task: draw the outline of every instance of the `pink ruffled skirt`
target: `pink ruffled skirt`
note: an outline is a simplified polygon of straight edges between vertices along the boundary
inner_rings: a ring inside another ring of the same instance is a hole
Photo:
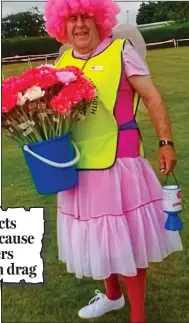
[[[167,231],[164,226],[167,217],[162,208],[162,191],[161,186],[148,161],[141,157],[135,158],[118,158],[115,164],[112,168],[105,170],[101,170],[79,171],[79,185],[66,191],[58,193],[58,210],[57,227],[59,259],[66,263],[68,273],[75,273],[77,278],[88,277],[93,277],[93,279],[104,279],[108,277],[113,273],[116,273],[128,276],[135,276],[137,272],[137,268],[147,268],[150,262],[160,262],[172,252],[182,250],[182,243],[178,232]]]

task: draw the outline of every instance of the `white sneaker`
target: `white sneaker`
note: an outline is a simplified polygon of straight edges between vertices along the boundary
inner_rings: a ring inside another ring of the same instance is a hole
[[[90,300],[89,305],[86,306],[81,309],[78,313],[79,317],[85,319],[95,318],[99,317],[104,314],[113,310],[117,310],[120,309],[125,306],[125,300],[123,295],[117,300],[112,300],[108,299],[106,295],[102,293],[98,290],[95,291],[96,296],[95,296]]]

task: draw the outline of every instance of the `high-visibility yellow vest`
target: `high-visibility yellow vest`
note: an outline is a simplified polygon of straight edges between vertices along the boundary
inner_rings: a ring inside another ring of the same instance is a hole
[[[92,57],[86,62],[86,60],[74,57],[72,49],[65,51],[55,65],[56,68],[63,68],[67,66],[75,66],[82,69],[85,63],[84,73],[93,83],[96,87],[98,95],[87,108],[84,112],[85,114],[85,119],[77,121],[74,124],[71,131],[71,137],[78,147],[81,154],[81,158],[77,165],[77,169],[106,169],[112,167],[116,159],[117,144],[119,131],[118,124],[114,116],[114,110],[116,103],[121,76],[122,66],[122,51],[125,41],[118,39],[113,42],[103,51],[97,55]],[[135,95],[133,106],[133,112],[135,113],[136,105],[137,107],[138,96]]]

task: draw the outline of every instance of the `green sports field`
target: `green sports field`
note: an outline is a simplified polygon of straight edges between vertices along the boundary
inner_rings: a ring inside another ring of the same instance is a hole
[[[2,200],[3,208],[12,207],[31,207],[42,206],[47,208],[43,252],[45,267],[44,285],[3,286],[2,316],[3,322],[83,322],[77,316],[77,311],[93,297],[95,288],[104,291],[103,282],[90,279],[77,280],[73,275],[67,274],[64,264],[58,262],[56,236],[56,196],[41,196],[37,194],[33,185],[25,162],[22,153],[15,144],[3,136],[2,141]],[[184,228],[181,233],[184,248],[183,252],[173,254],[161,263],[151,265],[148,271],[146,310],[149,322],[189,322],[189,83],[188,79],[189,63],[189,47],[182,47],[175,49],[168,49],[149,51],[147,59],[154,82],[164,97],[171,120],[178,161],[176,172],[177,177],[183,191],[183,205],[184,209],[181,216],[184,223]],[[145,109],[141,104],[138,116],[147,157],[163,184],[163,179],[158,170],[157,153],[158,141]],[[107,314],[100,318],[89,322],[129,322],[129,307],[127,303],[125,308],[120,311]],[[5,77],[18,74],[28,67],[27,63],[3,66],[3,72]],[[43,62],[38,62],[39,66]]]

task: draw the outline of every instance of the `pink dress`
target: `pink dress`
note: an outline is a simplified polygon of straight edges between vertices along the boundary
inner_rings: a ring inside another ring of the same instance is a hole
[[[67,271],[75,274],[77,278],[88,277],[95,279],[104,279],[115,273],[130,276],[135,276],[138,268],[147,268],[150,262],[160,262],[172,252],[182,250],[182,244],[178,232],[167,231],[163,228],[167,217],[162,210],[162,193],[161,186],[148,161],[139,156],[140,135],[138,129],[120,131],[116,163],[109,169],[96,171],[79,171],[79,185],[58,194],[58,209],[57,226],[59,259],[66,263]],[[147,67],[135,50],[131,45],[126,44],[123,53],[123,65],[121,81],[115,111],[115,117],[120,125],[132,119],[133,115],[132,108],[132,100],[134,92],[127,79],[130,75],[145,75],[149,74]],[[111,40],[107,39],[100,44],[94,55],[99,53],[107,47]]]

